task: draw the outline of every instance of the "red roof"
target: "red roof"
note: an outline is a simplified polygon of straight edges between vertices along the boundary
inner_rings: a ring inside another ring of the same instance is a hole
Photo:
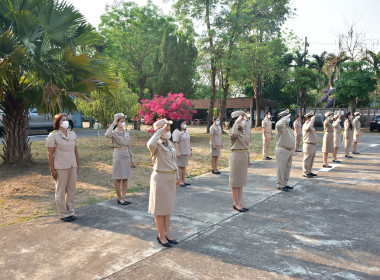
[[[232,108],[239,108],[237,109],[245,108],[249,109],[250,108],[255,108],[255,98],[245,97],[243,98],[227,98],[227,102],[226,107],[227,109]],[[195,109],[208,109],[210,104],[210,100],[208,99],[196,99],[194,100],[190,100]],[[268,107],[277,107],[277,102],[262,98],[262,106],[263,108]],[[220,108],[220,99],[216,99],[214,104],[214,108]]]

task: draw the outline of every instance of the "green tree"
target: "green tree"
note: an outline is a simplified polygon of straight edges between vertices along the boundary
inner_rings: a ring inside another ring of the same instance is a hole
[[[215,24],[213,21],[217,12],[217,5],[219,2],[219,0],[177,0],[174,6],[181,19],[194,18],[201,20],[205,26],[207,34],[207,38],[204,38],[203,42],[207,42],[208,45],[207,50],[207,54],[209,58],[209,62],[211,87],[210,103],[208,112],[207,127],[207,134],[209,130],[212,123],[214,109],[214,105],[216,93],[216,79],[217,65],[215,49]]]
[[[368,62],[371,66],[374,74],[375,74],[376,84],[374,95],[374,116],[375,114],[377,98],[377,95],[379,83],[380,75],[380,52],[376,53],[369,50],[366,51],[366,55],[363,59]]]
[[[341,65],[343,71],[340,76],[336,83],[336,91],[338,95],[341,99],[349,100],[349,105],[351,108],[352,112],[355,112],[359,101],[367,105],[369,101],[369,93],[375,90],[376,80],[374,74],[372,70],[369,66],[367,62],[363,61],[349,61],[351,62],[346,62]]]
[[[105,54],[110,57],[117,70],[118,75],[122,81],[126,83],[132,92],[138,92],[139,100],[144,99],[144,94],[148,80],[158,74],[157,68],[155,68],[154,61],[159,50],[167,22],[167,18],[161,14],[157,6],[148,1],[147,6],[139,7],[135,2],[123,2],[117,3],[110,7],[107,7],[106,12],[101,18],[100,30],[105,38]]]
[[[43,0],[39,1],[27,0],[9,0],[0,2],[0,108],[3,112],[4,142],[2,157],[5,163],[11,164],[29,161],[32,157],[30,146],[27,135],[28,119],[28,108],[36,107],[39,113],[47,113],[54,114],[64,110],[70,112],[76,110],[73,98],[85,98],[93,90],[101,90],[108,84],[114,84],[113,76],[106,60],[98,55],[94,46],[102,44],[102,38],[91,26],[86,23],[85,19],[72,5],[54,0]]]
[[[126,90],[118,89],[120,90],[112,90],[111,94],[100,91],[93,91],[89,99],[85,100],[77,100],[77,106],[86,116],[94,118],[101,124],[103,128],[106,128],[111,121],[112,123],[114,114],[121,112],[125,114],[128,118],[133,120],[138,114],[141,106],[138,99],[138,95],[131,93]]]

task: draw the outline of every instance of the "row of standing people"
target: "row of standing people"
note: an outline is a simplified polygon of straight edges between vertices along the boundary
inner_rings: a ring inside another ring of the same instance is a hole
[[[163,119],[154,123],[155,134],[149,140],[147,145],[152,157],[153,171],[150,181],[149,213],[154,215],[158,233],[157,241],[167,248],[178,242],[170,235],[170,214],[174,211],[175,187],[189,185],[186,181],[186,167],[192,154],[190,143],[190,136],[186,129],[186,121],[182,120],[178,121],[178,127],[173,134],[173,143],[169,140],[172,136],[170,132],[171,121]],[[64,221],[69,222],[76,220],[74,206],[76,178],[79,171],[79,155],[77,147],[77,141],[75,133],[69,130],[67,117],[62,114],[57,114],[54,120],[55,131],[49,134],[46,143],[51,173],[56,183],[56,193],[55,198],[60,218]],[[229,133],[231,144],[231,152],[229,160],[229,181],[233,202],[233,207],[236,211],[245,212],[250,210],[244,206],[242,199],[242,188],[246,185],[249,162],[249,145],[251,138],[249,118],[243,111],[232,112],[232,119],[229,124]],[[131,204],[126,199],[126,195],[128,179],[131,178],[131,168],[135,167],[131,146],[129,133],[124,129],[126,117],[122,114],[116,114],[113,124],[106,130],[106,137],[111,138],[114,145],[113,160],[113,177],[118,198],[117,202],[122,205]],[[275,152],[277,161],[277,187],[281,190],[293,189],[287,183],[289,176],[291,164],[291,154],[295,139],[289,127],[290,114],[285,110],[279,114],[281,119],[276,125],[277,144]],[[222,147],[221,136],[221,128],[216,117],[210,131],[210,145],[214,173],[218,175],[217,162]],[[308,148],[311,144],[308,134],[314,134],[308,131],[313,129],[314,118],[310,113],[305,116],[307,120],[303,127],[304,135],[304,172],[312,168],[312,163],[305,164],[309,158],[313,159],[313,152]],[[348,120],[346,127],[353,127]],[[351,136],[348,135],[347,142],[348,144]]]

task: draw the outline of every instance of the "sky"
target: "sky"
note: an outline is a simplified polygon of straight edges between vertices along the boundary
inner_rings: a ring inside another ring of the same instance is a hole
[[[296,15],[292,18],[287,20],[283,28],[288,30],[292,30],[303,42],[306,36],[309,44],[308,50],[310,54],[321,54],[324,50],[330,52],[338,52],[338,35],[347,31],[347,25],[355,24],[355,28],[364,35],[365,43],[367,48],[376,52],[380,52],[380,0],[291,0],[291,6],[296,9]],[[73,4],[87,19],[93,26],[97,27],[100,22],[100,17],[105,11],[105,6],[114,3],[114,0],[65,0]],[[153,3],[159,6],[166,13],[171,13],[171,4],[167,1],[157,0],[153,0]],[[140,5],[147,4],[147,0],[135,0]]]

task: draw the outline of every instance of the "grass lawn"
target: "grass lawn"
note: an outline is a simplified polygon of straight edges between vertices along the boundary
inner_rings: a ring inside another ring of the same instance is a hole
[[[49,171],[45,145],[45,141],[33,142],[31,146],[34,157],[31,163],[13,166],[3,165],[0,158],[0,226],[3,226],[32,219],[41,216],[57,213],[54,198],[55,186]],[[76,200],[76,208],[100,201],[116,197],[112,179],[112,156],[113,148],[110,141],[102,135],[99,148],[99,137],[91,137],[79,138],[78,145],[81,168],[78,178]],[[138,132],[130,130],[135,164],[138,166],[133,170],[132,178],[129,183],[128,193],[148,189],[150,175],[152,171],[150,155],[146,145],[151,135],[143,131]],[[188,177],[197,176],[211,171],[209,147],[209,138],[205,131],[205,126],[189,127],[193,152],[193,156],[187,169]],[[261,133],[253,131],[251,146],[251,161],[261,158]],[[228,167],[228,158],[230,145],[228,135],[223,135],[223,141],[224,147],[219,162],[220,169]],[[274,141],[272,141],[271,150],[273,155]]]

